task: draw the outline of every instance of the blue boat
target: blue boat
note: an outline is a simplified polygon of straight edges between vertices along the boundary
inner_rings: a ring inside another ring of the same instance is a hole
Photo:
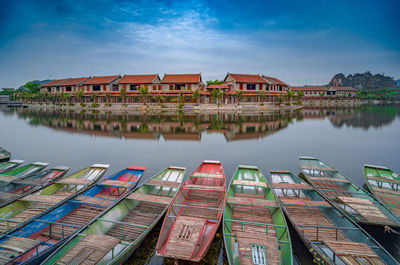
[[[9,232],[0,238],[0,264],[37,264],[39,263],[68,239],[73,234],[79,230],[84,228],[90,221],[110,207],[136,186],[144,172],[145,168],[141,167],[129,167],[102,181],[89,188],[83,189],[83,191],[43,213],[43,214],[32,219],[20,227]]]

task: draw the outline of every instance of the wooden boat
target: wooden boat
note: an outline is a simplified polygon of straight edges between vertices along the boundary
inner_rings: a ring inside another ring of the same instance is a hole
[[[171,258],[188,260],[198,262],[205,256],[210,246],[222,218],[225,203],[226,187],[226,179],[221,162],[215,161],[205,160],[200,166],[196,168],[181,187],[168,210],[163,222],[156,249],[158,255]]]
[[[10,170],[24,163],[24,160],[12,160],[5,162],[1,162],[0,165],[0,173]]]
[[[47,167],[48,163],[39,162],[35,162],[27,165],[12,169],[2,173],[0,176],[0,186],[3,186],[8,184],[13,181],[38,173],[46,167]]]
[[[302,176],[309,183],[327,199],[331,201],[334,205],[347,214],[355,221],[360,224],[377,225],[384,226],[384,225],[396,227],[400,226],[400,222],[394,214],[366,191],[357,185],[351,180],[335,169],[329,166],[316,158],[308,157],[299,157]]]
[[[365,182],[370,192],[378,199],[389,209],[391,210],[393,214],[400,218],[400,176],[388,168],[380,166],[368,165],[364,165],[364,174]]]
[[[9,160],[11,156],[11,153],[6,150],[2,148],[0,148],[0,162],[5,162]]]
[[[59,166],[48,170],[42,171],[34,175],[29,176],[22,179],[17,179],[2,187],[0,187],[0,207],[5,204],[17,198],[17,197],[21,197],[48,183],[52,182],[62,177],[68,172],[69,168],[63,166]]]
[[[23,225],[17,230],[10,232],[0,238],[0,263],[5,264],[37,264],[58,247],[71,235],[75,232],[84,227],[93,219],[112,205],[122,196],[130,190],[134,188],[143,174],[145,168],[141,167],[131,167],[121,171],[89,188],[83,190],[77,194],[43,214],[32,219]],[[94,243],[93,247],[100,247],[103,242],[100,240]]]
[[[308,248],[310,252],[315,258],[316,264],[329,264],[348,265],[367,264],[371,265],[398,264],[390,254],[375,240],[359,226],[346,215],[337,209],[331,202],[327,200],[311,186],[300,179],[300,178],[285,170],[271,170],[270,173],[272,187],[276,197],[279,201],[283,210],[299,236]]]
[[[270,186],[261,172],[257,167],[249,166],[239,166],[236,170],[229,185],[224,212],[223,223],[224,242],[229,264],[233,264],[288,265],[292,265],[292,251],[289,233],[284,216]]]
[[[148,180],[140,187],[129,194],[105,212],[100,215],[89,225],[83,230],[76,234],[61,247],[44,261],[42,264],[123,264],[132,254],[162,217],[179,188],[183,180],[185,169],[177,167],[169,167]]]
[[[0,207],[0,234],[5,233],[24,223],[73,195],[85,188],[93,184],[102,177],[109,166],[100,164],[95,164],[69,176],[60,179],[51,184],[44,186],[35,192],[17,199],[4,206]]]

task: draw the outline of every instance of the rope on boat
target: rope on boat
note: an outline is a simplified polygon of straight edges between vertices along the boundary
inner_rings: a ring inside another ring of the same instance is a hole
[[[395,233],[400,235],[400,233],[389,226],[385,225],[384,226],[384,232],[387,233]]]

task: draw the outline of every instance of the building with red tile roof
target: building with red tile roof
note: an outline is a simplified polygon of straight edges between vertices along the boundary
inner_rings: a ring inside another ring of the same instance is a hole
[[[117,83],[117,81],[122,77],[119,75],[113,75],[111,76],[94,76],[83,82],[79,85],[78,89],[82,89],[86,92],[104,92],[115,91],[119,91],[119,87]]]
[[[67,80],[65,79],[56,79],[54,80],[50,80],[49,82],[45,83],[40,86],[40,89],[49,92],[60,92],[59,86],[58,85],[63,82]]]
[[[267,83],[260,75],[256,74],[241,74],[227,73],[226,77],[224,79],[225,84],[226,84],[234,91],[260,91],[264,90],[265,92],[267,85]]]
[[[335,90],[336,90],[336,95],[339,96],[355,96],[357,93],[357,89],[356,89],[352,87],[337,86],[335,87],[330,87]]]
[[[62,82],[58,84],[60,92],[75,92],[78,90],[78,86],[85,81],[89,79],[89,77],[81,77],[79,78],[69,78]]]
[[[326,86],[292,86],[290,89],[295,92],[299,91],[303,91],[305,97],[314,96],[321,96],[321,94],[326,97],[328,89]]]
[[[286,83],[282,81],[275,77],[271,77],[264,75],[261,76],[268,82],[268,90],[271,91],[285,91],[289,90],[289,85]]]
[[[205,86],[206,85],[202,82],[202,78],[200,73],[198,74],[165,74],[161,81],[163,91],[180,91],[184,90],[189,91],[194,91],[198,89],[200,90],[204,90]]]
[[[119,86],[119,89],[124,88],[129,92],[130,91],[137,91],[139,87],[140,86],[144,86],[148,87],[149,91],[157,91],[162,89],[161,82],[161,80],[158,74],[152,74],[148,75],[126,75],[124,76],[117,82]]]

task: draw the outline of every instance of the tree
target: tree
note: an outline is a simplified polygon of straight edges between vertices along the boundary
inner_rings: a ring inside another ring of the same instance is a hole
[[[125,103],[127,95],[126,97],[126,87],[122,87],[120,90],[120,91],[119,95],[120,93],[120,98],[122,99],[123,103]]]
[[[81,102],[83,97],[84,93],[83,89],[79,89],[81,90],[78,90],[75,94],[76,99],[80,102]]]
[[[220,84],[224,83],[224,81],[218,80],[213,80],[215,81],[209,80],[207,81],[206,82],[207,86],[213,84]]]
[[[281,105],[284,100],[283,96],[281,95],[276,95],[278,96],[274,96],[276,97],[276,101],[278,102],[278,106],[282,106]]]
[[[302,101],[304,97],[304,93],[301,89],[300,91],[297,91],[297,95],[298,103],[301,104],[302,104]]]
[[[95,100],[97,97],[97,93],[92,93],[90,96],[92,102],[95,102]]]
[[[154,101],[158,102],[156,103],[160,103],[164,100],[164,96],[160,94],[155,94],[157,95],[153,95],[153,97],[152,97]]]
[[[61,92],[60,94],[59,92],[59,97],[62,103],[64,103],[64,99],[66,99],[66,93],[65,92]]]
[[[287,105],[290,105],[292,97],[294,96],[294,92],[290,90],[287,90],[286,93]]]
[[[144,105],[146,105],[148,94],[149,96],[149,90],[147,86],[139,86],[139,88],[138,89],[142,97],[143,97]]]
[[[241,104],[240,103],[240,100],[243,96],[243,91],[235,91],[235,96],[237,100],[237,105]]]
[[[319,96],[322,98],[324,96],[324,92],[319,92]]]
[[[34,82],[36,83],[30,83],[25,85],[26,88],[28,88],[28,91],[33,94],[38,93],[40,89],[40,83]]]
[[[193,98],[196,102],[196,105],[199,105],[199,102],[198,102],[201,95],[201,94],[198,88],[197,88],[193,94]]]
[[[218,107],[222,102],[221,101],[223,97],[224,93],[224,91],[223,91],[219,88],[217,91],[216,95]]]
[[[111,94],[110,93],[106,93],[105,95],[106,99],[106,102],[109,103],[110,103],[111,99]]]
[[[216,89],[213,89],[210,94],[211,100],[212,98],[213,103],[216,101],[217,97],[217,93],[218,93]]]
[[[49,94],[47,90],[43,90],[39,92],[40,96],[42,101],[46,103],[44,104],[47,104],[48,94]]]

